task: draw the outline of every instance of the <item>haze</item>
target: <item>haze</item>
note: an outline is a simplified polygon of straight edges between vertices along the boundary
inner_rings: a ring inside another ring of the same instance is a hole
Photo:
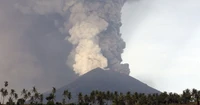
[[[164,91],[180,92],[187,88],[200,88],[198,81],[200,79],[199,75],[200,63],[200,36],[197,34],[200,34],[200,12],[199,14],[200,6],[199,7],[200,1],[196,0],[140,0],[132,2],[128,2],[122,11],[123,15],[122,19],[123,23],[123,27],[121,29],[122,35],[127,45],[123,55],[123,61],[129,63],[131,71],[131,76],[141,80],[151,86],[159,90]],[[72,69],[66,66],[67,55],[69,55],[71,50],[71,46],[67,46],[68,42],[64,41],[65,37],[58,29],[65,21],[59,14],[60,6],[61,2],[54,1],[45,6],[43,9],[36,6],[34,12],[29,14],[23,14],[31,11],[31,8],[21,8],[20,5],[24,6],[29,1],[23,0],[0,0],[0,73],[0,86],[2,86],[5,80],[9,81],[11,87],[15,88],[17,90],[24,88],[29,88],[36,85],[41,91],[45,91],[54,86],[60,87],[77,78]],[[50,15],[43,15],[46,13],[54,13]],[[21,13],[19,9],[22,9]]]
[[[131,76],[135,77],[141,80],[149,85],[162,91],[170,91],[179,93],[183,90],[187,88],[200,88],[200,84],[198,83],[200,79],[199,73],[200,73],[200,14],[199,12],[200,8],[200,0],[140,0],[139,2],[135,2],[132,4],[126,4],[123,11],[123,26],[121,30],[124,36],[123,37],[127,44],[127,46],[124,52],[123,57],[124,62],[129,62],[131,71]]]

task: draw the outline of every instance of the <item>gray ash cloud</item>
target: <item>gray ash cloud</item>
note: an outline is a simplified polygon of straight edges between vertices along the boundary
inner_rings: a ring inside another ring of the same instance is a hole
[[[62,34],[66,35],[66,41],[70,42],[73,47],[70,54],[66,54],[67,58],[66,59],[67,65],[73,69],[77,74],[82,75],[98,67],[103,68],[109,68],[110,70],[114,70],[122,73],[129,74],[130,72],[128,64],[121,64],[122,60],[121,55],[125,47],[125,43],[121,37],[120,28],[122,24],[121,21],[121,10],[126,0],[31,0],[27,1],[21,0],[21,2],[15,3],[15,7],[19,9],[22,13],[27,14],[33,14],[49,16],[52,14],[57,14],[62,18],[61,20],[57,19],[54,20],[55,25]]]

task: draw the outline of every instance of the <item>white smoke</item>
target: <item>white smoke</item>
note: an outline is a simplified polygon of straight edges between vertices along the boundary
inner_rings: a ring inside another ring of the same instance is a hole
[[[102,31],[107,29],[108,23],[102,19],[96,16],[93,16],[91,15],[81,22],[75,24],[69,31],[70,35],[71,35],[67,40],[73,44],[76,47],[75,50],[74,54],[75,64],[73,64],[74,71],[78,74],[81,75],[86,73],[89,71],[94,69],[98,67],[102,68],[107,67],[107,59],[102,55],[101,50],[101,49],[98,44],[98,37],[97,35]]]

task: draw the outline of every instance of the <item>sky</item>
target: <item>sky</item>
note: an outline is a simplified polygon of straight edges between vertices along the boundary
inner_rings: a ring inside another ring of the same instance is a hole
[[[200,1],[198,0],[141,0],[131,3],[127,3],[124,7],[122,13],[122,21],[123,25],[121,29],[122,34],[124,39],[126,43],[126,48],[123,54],[123,62],[128,62],[130,65],[131,73],[130,75],[140,80],[157,89],[162,91],[175,92],[181,93],[183,89],[190,88],[190,89],[195,88],[200,89],[200,83],[199,85],[200,75],[199,77],[200,71],[200,15]]]
[[[131,73],[130,75],[138,79],[159,90],[164,91],[180,92],[187,88],[195,88],[200,89],[200,85],[199,83],[200,77],[198,76],[200,67],[200,21],[200,0],[138,0],[133,2],[128,2],[124,7],[122,13],[122,21],[123,25],[121,29],[123,39],[124,39],[127,45],[123,55],[123,62],[128,62],[130,65]],[[66,67],[66,62],[67,56],[71,48],[63,39],[66,36],[63,36],[55,25],[55,20],[58,20],[58,25],[66,21],[61,17],[56,14],[49,15],[47,16],[43,14],[50,9],[52,13],[59,11],[61,2],[52,1],[49,5],[51,6],[45,5],[43,9],[36,7],[35,8],[39,15],[34,13],[26,14],[21,12],[29,12],[30,9],[24,8],[25,11],[19,12],[19,4],[25,5],[29,1],[23,0],[0,0],[0,78],[0,88],[5,80],[9,81],[9,86],[20,90],[21,87],[28,88],[35,85],[43,91],[49,90],[49,87],[55,86],[59,87],[63,86],[63,83],[69,83],[77,77],[70,69]]]
[[[62,21],[59,16],[52,15],[47,18],[45,16],[32,14],[27,14],[27,15],[23,13],[17,8],[17,4],[27,5],[28,0],[0,0],[0,87],[3,87],[5,81],[9,81],[9,87],[14,89],[19,92],[24,88],[29,89],[35,85],[41,92],[47,91],[53,87],[60,87],[70,82],[76,78],[76,76],[71,69],[66,66],[66,61],[68,53],[71,49],[69,45],[64,39],[63,35],[59,32],[57,27],[55,27],[54,18],[59,19]],[[40,13],[44,13],[45,9],[41,9]],[[53,1],[52,5],[53,4],[57,5]],[[25,10],[29,10],[26,7]]]

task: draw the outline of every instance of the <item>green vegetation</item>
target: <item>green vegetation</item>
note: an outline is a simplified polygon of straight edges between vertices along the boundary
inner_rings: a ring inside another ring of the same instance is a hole
[[[128,92],[125,94],[117,92],[118,91],[112,92],[109,91],[105,92],[99,91],[97,90],[93,91],[89,94],[85,94],[80,93],[76,96],[77,98],[77,102],[75,103],[70,103],[73,98],[71,93],[67,90],[64,91],[62,95],[63,95],[63,99],[62,102],[57,102],[56,99],[56,89],[54,86],[51,93],[46,97],[45,98],[47,101],[46,105],[199,105],[200,91],[196,89],[189,90],[189,89],[184,90],[182,94],[173,93],[169,93],[165,92],[158,94],[151,94],[135,93]],[[36,88],[37,87],[34,87],[30,90],[23,89],[21,92],[20,98],[19,99],[18,95],[14,89],[8,90],[8,83],[6,80],[4,83],[4,87],[0,89],[1,97],[0,104],[13,105],[23,105],[26,103],[30,105],[43,105],[44,98],[43,94],[39,93]]]

